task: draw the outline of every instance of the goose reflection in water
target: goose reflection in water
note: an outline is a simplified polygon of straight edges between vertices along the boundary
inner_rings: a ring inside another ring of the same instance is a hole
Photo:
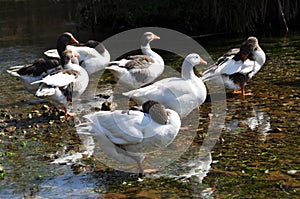
[[[259,139],[264,141],[265,140],[268,133],[271,129],[270,119],[271,121],[271,119],[269,115],[261,109],[257,108],[249,108],[249,107],[244,110],[236,109],[236,112],[241,111],[238,115],[243,117],[241,117],[232,119],[232,120],[226,122],[225,126],[225,130],[230,131],[235,134],[243,132],[247,132],[248,128],[252,130],[253,131],[257,131],[260,135],[259,134]],[[234,116],[236,114],[232,113],[228,113],[229,117],[232,115]],[[245,117],[241,116],[244,115],[244,111],[246,111]]]

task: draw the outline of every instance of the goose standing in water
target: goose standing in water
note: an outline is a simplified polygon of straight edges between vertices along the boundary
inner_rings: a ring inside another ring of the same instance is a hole
[[[181,124],[180,116],[174,111],[170,109],[166,109],[163,105],[158,102],[150,100],[143,104],[142,111],[136,110],[129,110],[102,111],[89,114],[85,116],[89,121],[81,124],[77,126],[77,133],[93,135],[96,144],[98,144],[106,155],[124,164],[137,164],[140,172],[142,173],[147,172],[152,172],[157,171],[151,169],[147,170],[143,170],[142,163],[145,157],[146,153],[152,152],[163,149],[173,142],[179,131]]]
[[[68,104],[79,97],[84,92],[88,85],[89,79],[88,72],[79,65],[71,62],[71,59],[80,55],[69,50],[65,50],[62,54],[61,61],[62,66],[63,65],[64,69],[57,71],[52,73],[40,80],[30,83],[32,84],[36,84],[40,85],[38,90],[37,90],[35,95],[38,97],[43,98],[49,101],[57,106],[63,106],[65,111],[66,116],[67,120],[70,116],[73,116],[73,114],[69,112],[67,108]]]
[[[195,65],[202,64],[207,64],[198,54],[192,53],[187,56],[182,64],[181,77],[175,77],[163,79],[154,83],[151,85],[141,88],[124,93],[122,94],[129,97],[133,100],[138,103],[143,103],[151,99],[159,102],[167,108],[169,108],[175,111],[182,117],[186,116],[192,111],[197,108],[205,101],[207,93],[206,88],[202,80],[197,77],[194,73],[193,69]]]
[[[42,58],[35,60],[32,64],[26,65],[16,66],[10,67],[7,71],[7,72],[16,77],[20,78],[21,81],[24,86],[30,93],[35,94],[39,87],[39,85],[37,84],[30,84],[33,82],[40,80],[52,72],[61,69],[61,66],[58,58],[46,59]],[[67,45],[78,43],[78,41],[74,38],[72,34],[68,33],[63,33],[65,34],[60,35],[57,41],[57,48],[62,50],[60,51],[64,51]]]
[[[122,85],[129,89],[133,89],[138,88],[153,81],[159,76],[161,75],[164,69],[164,62],[161,56],[152,50],[150,46],[150,42],[161,38],[151,32],[147,32],[142,35],[141,40],[141,49],[144,55],[133,55],[126,58],[128,59],[122,59],[119,61],[112,61],[106,69],[110,70],[117,80]]]
[[[64,48],[57,47],[57,49],[51,49],[44,52],[45,56],[56,58],[60,58],[62,53],[65,49],[70,50],[79,54],[78,60],[80,65],[87,71],[89,75],[93,74],[101,70],[103,70],[110,60],[110,55],[109,53],[102,43],[97,41],[91,40],[87,41],[89,42],[83,43],[79,43],[72,45],[68,45]],[[66,34],[70,34],[71,36],[71,33],[64,33]]]
[[[221,75],[224,83],[225,88],[232,90],[242,90],[239,92],[234,91],[234,93],[241,93],[242,99],[247,95],[249,95],[245,93],[245,86],[251,79],[261,68],[265,64],[266,56],[263,50],[259,47],[258,41],[256,37],[250,37],[244,42],[243,42],[240,49],[232,49],[228,51],[228,52],[218,59],[218,61],[207,70],[203,74],[201,78],[204,82],[212,79],[217,76]]]

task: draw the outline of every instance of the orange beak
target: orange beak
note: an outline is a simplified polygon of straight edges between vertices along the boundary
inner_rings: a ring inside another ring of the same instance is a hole
[[[72,44],[73,43],[74,43],[78,44],[79,43],[73,36],[71,39]]]
[[[241,55],[243,63],[246,59],[247,59],[248,55],[244,54]]]
[[[159,40],[161,38],[159,36],[155,35],[154,34],[153,40]]]
[[[200,59],[200,64],[205,64],[206,66],[207,62],[201,58]]]

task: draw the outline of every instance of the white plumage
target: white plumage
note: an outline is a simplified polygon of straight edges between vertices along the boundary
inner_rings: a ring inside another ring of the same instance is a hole
[[[65,111],[68,118],[72,114],[67,111],[67,107],[68,103],[77,98],[84,92],[88,85],[89,79],[88,73],[82,67],[77,64],[72,63],[71,60],[77,54],[69,50],[67,50],[62,53],[62,63],[65,69],[50,74],[41,80],[35,81],[30,84],[40,84],[39,89],[37,90],[35,95],[41,98],[43,98],[53,103],[58,106],[64,106]]]
[[[249,82],[252,77],[259,71],[264,64],[266,59],[266,56],[264,52],[258,44],[258,39],[254,37],[250,37],[244,42],[243,42],[240,49],[232,49],[218,59],[218,61],[207,70],[203,74],[201,78],[204,81],[208,81],[212,79],[217,76],[221,76],[226,89],[237,90],[241,89],[242,98],[245,95],[244,90],[245,85]]]
[[[89,42],[73,45],[68,45],[66,46],[66,50],[70,50],[79,54],[80,56],[78,60],[80,64],[88,73],[90,75],[97,72],[98,71],[103,70],[110,60],[110,55],[109,53],[102,43],[92,40],[87,41]],[[49,57],[60,58],[60,54],[59,50],[55,49],[52,49],[45,51],[44,54]]]
[[[106,69],[110,70],[113,74],[119,83],[129,89],[138,88],[155,80],[159,76],[161,75],[164,69],[164,62],[160,55],[153,51],[150,46],[150,42],[157,39],[161,39],[159,37],[151,32],[147,32],[142,35],[141,41],[141,49],[144,55],[136,55],[127,57],[127,59],[122,59],[118,61],[114,61],[110,62],[110,66],[106,67]]]
[[[54,87],[64,87],[69,84],[75,82],[77,78],[74,74],[68,73],[63,73],[62,69],[61,71],[55,74],[51,74],[40,80],[36,81],[31,84],[33,84],[46,83],[44,84],[50,85]]]
[[[16,66],[10,67],[7,71],[7,72],[16,77],[20,78],[21,81],[24,86],[30,93],[35,94],[39,87],[39,84],[30,84],[33,82],[40,80],[49,74],[56,70],[58,70],[62,69],[62,68],[58,60],[60,59],[59,54],[58,56],[52,59],[47,59],[41,58],[36,60],[31,64],[20,66]],[[68,33],[64,33],[58,37],[57,44],[57,48],[61,49],[63,51],[65,50],[66,46],[71,44],[78,43],[78,41],[74,38],[72,34]]]
[[[141,163],[144,159],[146,153],[148,153],[165,148],[167,146],[174,140],[178,133],[181,125],[180,117],[176,112],[170,109],[166,109],[157,102],[149,101],[144,104],[151,103],[148,111],[131,110],[127,111],[117,110],[112,112],[108,111],[102,111],[89,114],[85,116],[89,121],[77,126],[77,133],[89,134],[93,135],[95,141],[107,155],[124,164],[138,164],[140,171],[144,171],[141,165]],[[167,118],[164,124],[162,124],[153,119],[159,117],[161,113],[166,114]],[[144,105],[142,109],[146,109]],[[154,106],[153,111],[151,111]]]
[[[129,97],[135,101],[139,103],[143,103],[148,100],[155,100],[161,103],[165,106],[175,111],[182,117],[186,116],[193,110],[201,105],[205,100],[207,93],[206,88],[203,82],[194,74],[193,67],[198,64],[203,63],[207,63],[197,54],[193,53],[188,55],[185,59],[182,66],[181,78],[174,77],[170,78],[163,79],[154,83],[151,85],[141,88],[124,93],[123,94]]]

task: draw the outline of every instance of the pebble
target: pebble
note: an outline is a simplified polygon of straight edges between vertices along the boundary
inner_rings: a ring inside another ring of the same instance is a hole
[[[41,110],[43,110],[47,112],[51,109],[50,108],[49,106],[44,104],[41,108]]]
[[[245,121],[241,121],[238,123],[238,127],[247,127],[248,125]]]
[[[6,127],[5,130],[10,133],[15,131],[16,129],[16,127],[14,126],[8,126],[10,127]]]
[[[288,170],[287,172],[288,174],[292,174],[292,175],[297,173],[297,170]]]

